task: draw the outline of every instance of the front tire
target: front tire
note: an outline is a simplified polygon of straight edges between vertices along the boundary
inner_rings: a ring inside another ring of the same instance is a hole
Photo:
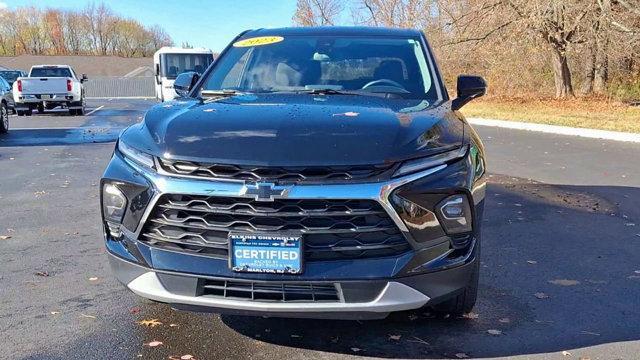
[[[44,104],[41,103],[37,105],[37,110],[39,114],[43,114],[45,110],[45,108]]]
[[[9,121],[8,108],[6,104],[1,102],[0,107],[0,133],[7,133],[9,129]]]
[[[434,310],[438,312],[450,314],[453,316],[461,316],[472,311],[475,305],[477,298],[479,284],[480,262],[479,256],[474,262],[471,278],[468,284],[461,293],[456,296],[455,297],[434,306]]]

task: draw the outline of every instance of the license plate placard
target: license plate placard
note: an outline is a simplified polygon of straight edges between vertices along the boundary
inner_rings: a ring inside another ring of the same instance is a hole
[[[238,272],[268,273],[287,274],[298,274],[302,272],[302,238],[299,236],[255,234],[230,233],[228,237],[230,249],[229,264],[232,270]]]
[[[52,97],[52,95],[42,95],[41,98],[44,99],[51,99]]]

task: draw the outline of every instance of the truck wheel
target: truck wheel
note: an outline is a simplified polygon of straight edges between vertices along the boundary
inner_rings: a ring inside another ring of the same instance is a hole
[[[45,110],[44,104],[41,103],[37,105],[37,109],[38,113],[43,114]]]
[[[70,116],[74,116],[78,113],[76,113],[76,109],[69,109],[69,114]]]
[[[461,316],[467,313],[471,312],[476,303],[479,283],[480,261],[478,257],[475,262],[472,275],[469,283],[459,295],[442,303],[436,305],[432,308],[437,312],[450,314],[453,316]]]
[[[17,115],[20,116],[24,116],[24,111],[20,110],[16,110]]]
[[[0,105],[0,133],[7,133],[9,128],[9,121],[8,108],[6,104],[2,103]]]
[[[33,112],[33,109],[27,109],[29,110],[25,110],[24,113],[27,116],[31,116]]]

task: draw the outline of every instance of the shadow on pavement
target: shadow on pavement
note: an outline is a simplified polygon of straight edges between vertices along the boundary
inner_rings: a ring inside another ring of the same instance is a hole
[[[322,358],[347,354],[386,358],[434,358],[489,357],[542,354],[617,342],[639,340],[640,310],[637,305],[640,298],[640,278],[638,261],[640,251],[640,211],[636,207],[640,194],[639,188],[548,185],[511,177],[493,176],[488,189],[484,229],[480,299],[472,316],[460,319],[433,315],[427,310],[394,314],[384,321],[334,321],[221,316],[173,311],[168,306],[140,301],[140,314],[104,314],[107,319],[102,327],[60,349],[26,358],[31,359],[58,358],[132,358],[141,354],[144,358],[165,359],[173,355],[191,354],[199,359],[230,358],[300,358],[303,353],[312,358],[320,356],[310,351],[322,351]],[[144,327],[136,324],[135,319],[158,319],[164,324],[156,327]],[[142,345],[154,339],[164,342],[162,347],[152,348]],[[499,330],[501,335],[491,335],[487,330]]]

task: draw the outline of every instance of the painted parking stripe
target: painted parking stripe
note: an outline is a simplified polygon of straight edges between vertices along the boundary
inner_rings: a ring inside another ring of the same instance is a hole
[[[85,115],[85,116],[89,116],[94,113],[98,111],[103,108],[104,108],[104,105],[102,105],[86,114]]]

